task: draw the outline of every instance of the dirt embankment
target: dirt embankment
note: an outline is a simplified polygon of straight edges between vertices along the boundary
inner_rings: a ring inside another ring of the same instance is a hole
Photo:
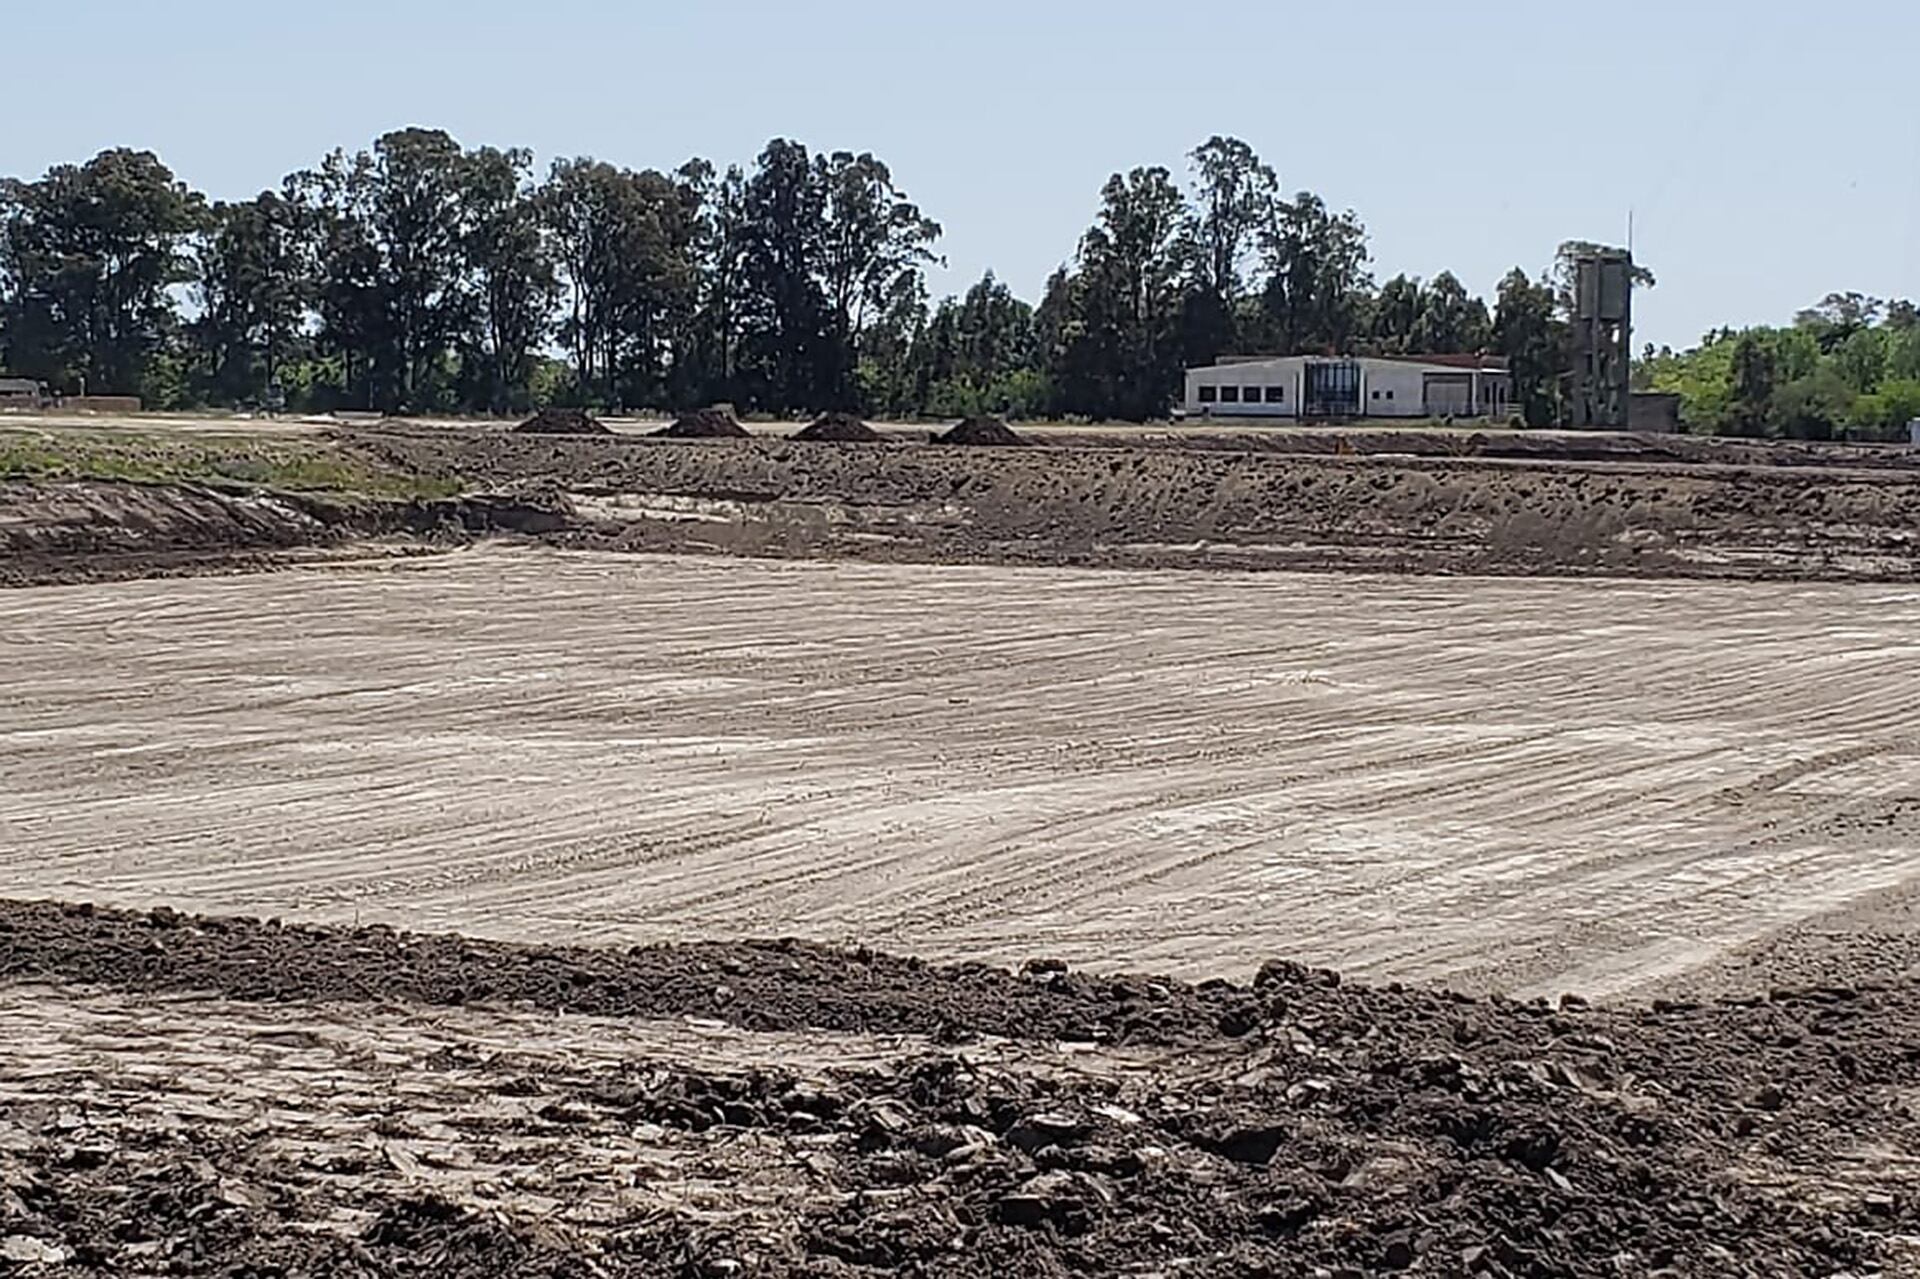
[[[1228,450],[1247,439],[1204,435],[1083,447],[847,449],[814,442],[730,437],[731,420],[691,418],[700,440],[410,429],[338,433],[308,465],[326,484],[135,482],[83,476],[0,480],[0,582],[16,583],[271,564],[302,548],[335,547],[379,537],[431,542],[498,533],[530,534],[575,547],[889,560],[1206,568],[1353,569],[1419,573],[1583,574],[1905,580],[1920,576],[1920,467],[1812,464],[1719,465],[1697,459],[1619,462]],[[365,475],[406,492],[358,487]],[[1479,437],[1430,433],[1453,446]]]
[[[1045,428],[1045,441],[1059,447],[1090,448],[1126,447],[1310,455],[1476,458],[1541,462],[1599,462],[1847,469],[1920,468],[1920,449],[1905,445],[1783,441],[1668,434],[1427,426],[1286,426],[1237,429],[1230,423],[1215,421],[1168,426]]]
[[[565,526],[561,515],[534,502],[484,496],[437,499],[387,499],[344,493],[302,493],[246,487],[93,480],[46,481],[0,480],[0,586],[60,583],[274,567],[315,554],[368,545],[398,553],[487,533],[553,533]]]
[[[687,448],[656,441],[532,441],[496,434],[419,433],[358,436],[354,444],[382,462],[430,475],[456,471],[505,489],[537,483],[564,492],[574,505],[570,544],[622,549],[730,551],[759,554],[1184,567],[1380,569],[1391,571],[1908,579],[1920,574],[1920,471],[1701,465],[1541,464],[1472,459],[1306,456],[1140,448],[984,450],[833,450],[781,441],[747,440]]]
[[[1910,1274],[1920,1210],[1906,1171],[1920,1130],[1905,1094],[1920,1053],[1920,997],[1912,983],[1776,992],[1735,1003],[1608,1009],[1352,986],[1329,972],[1270,962],[1251,985],[1085,978],[1042,960],[1017,973],[779,944],[648,948],[632,952],[523,948],[444,938],[0,902],[0,978],[44,1025],[135,1018],[115,1055],[83,1054],[57,1076],[0,1060],[0,1232],[14,1262],[59,1264],[60,1273],[562,1275],[1053,1275],[1103,1273],[1563,1276]],[[570,1023],[520,1011],[517,1031],[485,1024],[476,1005],[647,1019],[697,1012],[711,1021],[658,1025],[654,1047],[527,1055]],[[101,1003],[115,992],[202,992],[265,1004],[238,1021],[203,1003],[199,1027],[138,1040],[138,1005]],[[315,1001],[348,999],[384,1025],[378,1058],[335,1051]],[[248,1087],[205,1081],[216,1040],[219,1058],[258,1056]],[[818,1026],[859,1038],[822,1066],[823,1044],[780,1037]],[[783,1027],[728,1039],[698,1026]]]

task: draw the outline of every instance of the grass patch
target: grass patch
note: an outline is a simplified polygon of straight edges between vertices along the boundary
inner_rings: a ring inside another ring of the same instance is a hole
[[[442,498],[458,494],[464,487],[457,478],[420,476],[363,458],[323,439],[269,440],[256,437],[199,435],[189,438],[148,433],[14,430],[0,429],[0,478],[47,480],[113,480],[147,483],[225,483],[301,492],[349,493],[389,499]]]

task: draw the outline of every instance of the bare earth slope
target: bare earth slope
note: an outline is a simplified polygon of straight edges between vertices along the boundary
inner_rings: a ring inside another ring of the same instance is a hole
[[[428,476],[456,472],[478,482],[565,500],[574,518],[568,543],[623,549],[708,550],[817,557],[1201,567],[1384,569],[1403,572],[1602,573],[1613,575],[1911,579],[1920,573],[1920,472],[1910,468],[1735,467],[1703,464],[1526,463],[1466,458],[1340,457],[1199,451],[1173,447],[849,450],[789,441],[542,441],[491,433],[414,432],[356,435],[352,445],[380,463]]]
[[[1907,451],[1519,433],[1267,431],[1236,434],[1036,429],[1044,448],[959,448],[913,443],[867,450],[772,438],[667,440],[626,433],[579,438],[425,426],[252,435],[198,433],[175,423],[140,431],[0,431],[0,585],[275,565],[380,540],[382,554],[500,534],[536,536],[574,547],[894,561],[1667,577],[1910,580],[1920,576],[1920,471]],[[1356,443],[1373,452],[1343,457],[1327,450]]]

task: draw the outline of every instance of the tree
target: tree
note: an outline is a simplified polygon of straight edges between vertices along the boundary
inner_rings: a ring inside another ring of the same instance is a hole
[[[865,411],[881,414],[912,414],[925,410],[927,379],[921,366],[922,342],[928,328],[927,295],[923,279],[916,273],[902,276],[867,327],[862,340],[856,376],[858,400]],[[949,298],[942,307],[952,305]]]
[[[1423,293],[1414,338],[1414,348],[1420,352],[1437,354],[1482,352],[1490,345],[1492,324],[1484,302],[1472,296],[1451,272],[1442,272]]]
[[[550,247],[542,228],[529,177],[532,161],[531,152],[483,147],[467,155],[459,191],[462,259],[469,273],[468,288],[473,299],[473,326],[466,336],[463,369],[470,387],[469,400],[497,413],[531,403],[530,384],[534,360],[551,327],[551,316],[558,294],[558,281]]]
[[[742,355],[751,366],[746,379],[764,405],[782,412],[824,400],[818,374],[827,329],[829,304],[816,273],[825,232],[827,195],[804,145],[776,138],[765,147],[741,191],[746,249],[744,281],[756,304],[742,331]]]
[[[1508,360],[1518,406],[1529,426],[1549,426],[1561,420],[1560,379],[1566,365],[1566,342],[1564,326],[1557,316],[1554,290],[1550,282],[1533,283],[1523,270],[1516,267],[1499,284],[1493,328],[1493,345]]]
[[[343,390],[352,398],[391,411],[450,406],[449,351],[471,322],[472,302],[463,257],[463,188],[468,166],[457,142],[442,130],[413,129],[394,131],[377,138],[371,150],[349,156],[337,150],[317,170],[297,175],[292,182],[312,212],[319,272],[324,280],[318,300],[323,340],[341,355]]]
[[[568,312],[558,332],[573,351],[579,388],[610,403],[637,403],[660,395],[672,374],[672,358],[689,350],[699,300],[697,252],[700,233],[700,193],[695,187],[653,171],[637,173],[585,158],[556,162],[538,198],[565,285]]]
[[[888,167],[871,155],[838,152],[815,159],[814,176],[824,194],[816,270],[820,292],[825,297],[827,329],[821,351],[828,365],[817,372],[827,402],[850,408],[854,397],[853,373],[870,314],[878,313],[889,297],[918,283],[923,266],[935,260],[930,247],[942,231],[894,186]]]
[[[1891,335],[1885,329],[1861,328],[1854,331],[1830,348],[1832,366],[1839,377],[1853,392],[1863,394],[1875,392],[1886,373]]]
[[[317,285],[314,296],[318,320],[317,347],[334,361],[336,390],[345,402],[369,408],[392,403],[396,372],[381,255],[363,206],[366,177],[359,170],[367,163],[365,155],[351,158],[338,149],[326,157],[319,168],[294,175],[289,182],[303,210],[302,225],[307,229]]]
[[[1419,280],[1401,274],[1388,281],[1375,299],[1370,315],[1369,331],[1373,350],[1386,355],[1407,354],[1416,349],[1425,300]]]
[[[407,129],[386,134],[375,141],[369,162],[355,170],[363,185],[357,200],[379,258],[397,378],[397,407],[414,410],[438,405],[430,382],[468,318],[469,297],[462,267],[462,189],[466,168],[460,147],[449,134],[439,130]]]
[[[1820,303],[1797,313],[1794,326],[1812,333],[1824,352],[1831,352],[1857,333],[1871,328],[1876,324],[1886,305],[1881,300],[1856,292],[1830,292]]]
[[[994,412],[1031,413],[1044,409],[1044,387],[1036,368],[1040,358],[1034,310],[988,272],[960,298],[945,298],[922,330],[913,352],[917,408],[942,417]]]
[[[691,350],[680,371],[686,385],[679,388],[682,399],[696,387],[710,398],[733,400],[744,398],[736,380],[739,348],[748,315],[754,311],[754,299],[747,290],[747,267],[751,245],[745,207],[745,177],[739,166],[731,166],[720,176],[708,161],[694,159],[678,172],[682,185],[691,195],[695,211],[693,251],[696,263],[697,291]]]
[[[1862,438],[1901,441],[1907,440],[1907,424],[1920,418],[1920,379],[1887,379],[1874,393],[1855,397],[1848,414],[1848,423]]]
[[[1034,353],[1034,311],[989,271],[969,289],[957,307],[956,340],[956,373],[988,384],[1032,364]]]
[[[1064,345],[1056,353],[1056,385],[1077,393],[1074,401],[1080,412],[1142,420],[1165,412],[1175,393],[1181,368],[1177,329],[1193,254],[1185,201],[1166,169],[1154,166],[1111,176],[1104,187],[1097,223],[1082,237],[1075,276],[1061,283],[1056,301],[1067,313],[1050,319]]]
[[[193,285],[199,313],[187,329],[204,369],[203,393],[218,401],[268,400],[281,380],[282,365],[302,340],[313,295],[313,275],[305,211],[296,199],[265,191],[249,202],[213,205],[206,228],[191,250]]]
[[[1048,385],[1047,412],[1053,416],[1096,415],[1111,398],[1085,316],[1084,283],[1078,274],[1064,265],[1051,274],[1035,312],[1035,341],[1038,359]]]
[[[1562,310],[1570,314],[1573,310],[1573,293],[1577,275],[1577,263],[1581,258],[1603,253],[1619,252],[1620,250],[1589,240],[1568,240],[1558,246],[1549,278]],[[1636,261],[1632,264],[1629,274],[1631,286],[1635,289],[1651,289],[1657,286],[1657,279],[1650,269]]]
[[[1283,354],[1317,351],[1345,352],[1359,331],[1362,302],[1371,284],[1365,268],[1369,260],[1365,229],[1351,211],[1333,215],[1318,196],[1306,191],[1281,206],[1264,239],[1268,274],[1263,307],[1271,346]]]
[[[1889,335],[1885,370],[1888,377],[1905,380],[1920,380],[1920,326],[1893,327]]]
[[[1201,286],[1229,305],[1242,293],[1247,272],[1263,230],[1271,223],[1279,191],[1277,175],[1243,140],[1216,135],[1189,154],[1197,184],[1189,234],[1198,249],[1196,256]]]
[[[1771,414],[1776,386],[1777,369],[1772,349],[1752,333],[1745,333],[1735,342],[1732,353],[1731,383],[1736,425],[1746,434],[1760,435]]]
[[[191,279],[187,239],[206,219],[204,198],[184,185],[150,151],[105,150],[84,165],[56,165],[39,182],[8,182],[0,192],[0,275],[7,287],[0,304],[0,329],[7,333],[7,358],[15,371],[65,387],[101,393],[140,393],[148,368],[177,321],[169,290]]]
[[[1830,440],[1846,419],[1854,401],[1853,394],[1831,366],[1822,366],[1812,374],[1781,387],[1773,397],[1769,424],[1773,433],[1791,439]]]

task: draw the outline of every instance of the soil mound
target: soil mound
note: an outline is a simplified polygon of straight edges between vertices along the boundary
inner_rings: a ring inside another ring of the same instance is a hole
[[[652,433],[659,438],[681,439],[744,438],[750,434],[727,409],[705,409],[684,415],[668,426]]]
[[[964,420],[935,438],[934,442],[942,444],[1003,447],[1026,445],[1029,441],[1015,432],[999,417],[973,417]]]
[[[611,435],[611,430],[582,409],[545,408],[513,428],[514,433],[553,435]]]
[[[150,1270],[128,1240],[191,1238],[167,1263],[172,1275],[258,1273],[272,1256],[290,1273],[628,1275],[729,1273],[746,1256],[753,1275],[1054,1275],[1178,1269],[1197,1275],[1333,1273],[1575,1277],[1909,1273],[1920,1205],[1897,1179],[1851,1151],[1913,1148],[1920,1123],[1904,1105],[1920,1023],[1920,986],[1911,981],[1775,991],[1736,1002],[1609,1008],[1352,985],[1331,972],[1273,960],[1247,985],[1079,975],[1058,960],[1034,960],[1018,972],[787,943],[712,943],[619,950],[511,945],[458,938],[42,903],[0,902],[0,979],[275,1002],[367,998],[424,1005],[499,1004],[657,1018],[689,1014],[758,1029],[810,1027],[930,1036],[872,1070],[771,1067],[728,1058],[709,1040],[710,1065],[648,1059],[578,1070],[448,1038],[432,1072],[458,1075],[459,1105],[501,1102],[483,1138],[552,1150],[632,1144],[637,1131],[712,1179],[707,1193],[766,1195],[772,1168],[754,1151],[805,1149],[805,1194],[783,1195],[768,1222],[661,1214],[597,1239],[582,1216],[558,1231],[523,1205],[412,1198],[433,1169],[406,1152],[424,1134],[404,1111],[381,1112],[387,1160],[338,1165],[354,1175],[313,1179],[222,1121],[188,1116],[162,1134],[120,1135],[128,1120],[103,1099],[71,1114],[49,1103],[0,1102],[16,1134],[9,1256],[79,1261],[78,1274]],[[1067,1071],[1046,1067],[1056,1039],[1132,1045],[1124,1068],[1105,1072],[1086,1046]],[[304,1219],[362,1222],[358,1238],[291,1229],[283,1205],[298,1202]],[[959,1046],[973,1032],[1010,1033],[1025,1047]],[[124,1096],[86,1077],[85,1096]]]
[[[794,435],[793,439],[803,441],[864,443],[879,442],[884,438],[859,418],[851,414],[835,412],[823,415]]]

